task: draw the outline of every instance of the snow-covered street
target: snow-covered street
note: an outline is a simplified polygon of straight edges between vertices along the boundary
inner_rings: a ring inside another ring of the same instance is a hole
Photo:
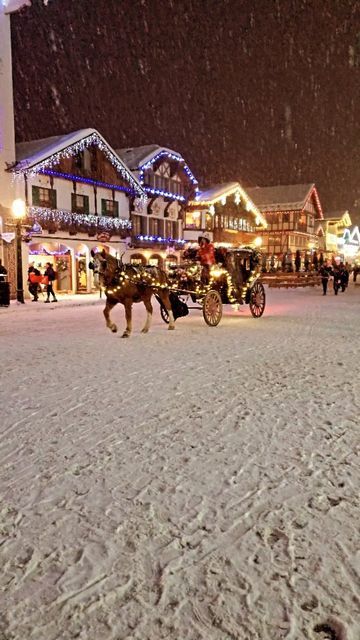
[[[360,402],[360,287],[351,283],[345,294],[321,296],[320,288],[297,290],[267,290],[267,305],[263,318],[255,320],[245,305],[239,313],[226,306],[220,326],[209,329],[198,310],[177,321],[175,332],[168,332],[156,303],[152,329],[147,336],[140,333],[146,313],[141,305],[134,306],[134,333],[128,341],[106,329],[102,313],[104,302],[76,307],[39,304],[0,310],[1,387],[0,494],[0,640],[245,640],[316,639],[357,640],[360,636],[359,452]],[[126,325],[122,306],[112,312],[120,330]]]

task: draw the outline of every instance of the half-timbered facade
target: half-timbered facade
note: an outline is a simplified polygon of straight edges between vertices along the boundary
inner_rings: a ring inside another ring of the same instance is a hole
[[[189,241],[196,241],[200,231],[206,230],[212,233],[213,241],[219,244],[237,246],[252,244],[258,236],[258,232],[266,227],[266,220],[247,193],[237,181],[214,186],[199,193],[195,200],[191,201],[184,218],[184,237]]]
[[[16,196],[24,199],[26,206],[26,216],[23,221],[23,270],[25,283],[28,264],[32,261],[41,271],[47,262],[51,262],[57,274],[56,287],[58,291],[75,293],[90,292],[93,287],[93,274],[88,268],[91,250],[100,246],[119,256],[126,252],[131,235],[130,205],[136,197],[140,202],[146,200],[145,193],[137,178],[133,176],[116,153],[95,129],[85,129],[69,134],[16,145],[16,164],[11,168],[16,185]]]
[[[130,262],[135,263],[149,264],[166,267],[170,263],[175,264],[179,259],[179,253],[184,244],[183,229],[183,221],[189,200],[193,199],[198,192],[197,181],[195,177],[180,154],[175,151],[154,144],[145,146],[133,148],[118,149],[117,153],[129,169],[137,178],[147,196],[147,202],[135,197],[132,202],[131,215],[132,226]]]
[[[281,186],[248,188],[247,193],[265,218],[268,226],[259,232],[262,238],[262,249],[265,254],[279,257],[286,253],[295,253],[298,249],[302,255],[318,247],[318,237],[316,231],[316,220],[324,218],[318,194],[314,184],[300,184],[298,185],[285,185]]]

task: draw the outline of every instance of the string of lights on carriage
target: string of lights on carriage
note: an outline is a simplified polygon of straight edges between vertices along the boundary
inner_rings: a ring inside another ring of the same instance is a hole
[[[150,274],[136,274],[132,277],[122,271],[118,277],[119,285],[111,288],[104,288],[106,294],[113,295],[118,292],[127,284],[140,284],[139,280],[143,283],[148,285],[156,289],[164,289],[179,290],[179,284],[170,285],[162,283],[158,281]],[[233,285],[230,273],[226,270],[216,265],[211,268],[209,285],[201,287],[198,283],[193,291],[196,295],[203,296],[210,290],[215,282],[222,277],[225,277],[227,285],[227,296],[230,303],[236,305],[238,301],[232,293]],[[245,297],[246,293],[257,276],[257,272],[255,268],[251,273],[246,285],[241,288],[242,297]],[[193,265],[184,271],[192,278],[196,273],[197,269],[197,265]]]

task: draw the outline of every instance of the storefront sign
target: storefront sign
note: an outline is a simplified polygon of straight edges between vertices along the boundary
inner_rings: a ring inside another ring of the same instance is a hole
[[[13,241],[15,237],[15,233],[13,232],[6,232],[1,234],[1,237],[5,242],[9,243]]]
[[[99,240],[101,242],[109,242],[111,237],[107,232],[102,232],[97,235],[97,240]]]

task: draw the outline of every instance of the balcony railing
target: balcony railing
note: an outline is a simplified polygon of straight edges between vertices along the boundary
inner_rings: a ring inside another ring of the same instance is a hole
[[[27,208],[27,220],[29,224],[37,223],[43,228],[47,229],[50,233],[55,233],[59,230],[68,232],[71,236],[80,233],[86,233],[90,236],[96,236],[97,234],[106,232],[109,236],[116,235],[124,238],[130,235],[131,225],[131,221],[124,218],[115,218],[90,214],[79,214],[64,210],[52,209],[41,207],[32,206]]]

